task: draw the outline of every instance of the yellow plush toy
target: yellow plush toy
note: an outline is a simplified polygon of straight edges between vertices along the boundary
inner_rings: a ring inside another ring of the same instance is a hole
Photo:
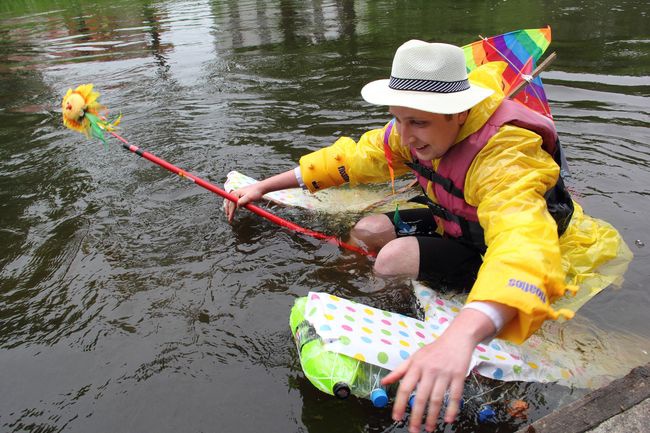
[[[106,144],[103,132],[106,131],[110,132],[115,130],[121,119],[121,114],[114,122],[110,122],[99,113],[107,109],[97,101],[100,94],[93,90],[93,84],[85,84],[77,87],[75,90],[69,89],[63,99],[62,104],[63,122],[66,127],[75,131],[83,133],[87,136],[90,136],[101,139]]]

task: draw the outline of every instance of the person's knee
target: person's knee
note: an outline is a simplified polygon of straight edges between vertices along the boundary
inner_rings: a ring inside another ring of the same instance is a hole
[[[382,233],[386,231],[394,231],[394,227],[387,216],[382,214],[373,214],[375,215],[370,215],[363,218],[357,222],[352,231],[362,234],[370,234],[368,235],[378,234]]]
[[[411,278],[417,278],[419,271],[419,246],[416,238],[409,237],[395,239],[386,244],[378,253],[374,266],[374,270],[377,275],[385,277],[398,276],[405,276]]]
[[[358,221],[350,233],[351,238],[359,244],[363,245],[372,250],[376,250],[381,248],[396,237],[394,227],[390,220],[386,215],[380,214],[376,214],[365,217]]]

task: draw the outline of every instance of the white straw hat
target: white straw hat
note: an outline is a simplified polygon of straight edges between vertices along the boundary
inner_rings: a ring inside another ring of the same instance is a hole
[[[394,56],[390,79],[379,80],[366,84],[361,91],[362,97],[371,104],[407,107],[429,112],[443,114],[452,114],[462,112],[474,106],[492,94],[493,90],[470,84],[467,78],[465,56],[462,49],[453,45],[438,43],[429,43],[418,40],[410,40],[399,47]]]

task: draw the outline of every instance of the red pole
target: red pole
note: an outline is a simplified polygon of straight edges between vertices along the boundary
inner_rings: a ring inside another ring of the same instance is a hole
[[[112,131],[107,131],[113,136],[122,142],[122,147],[129,151],[138,155],[180,176],[188,179],[198,185],[218,195],[235,203],[238,201],[238,197],[232,195],[217,186],[181,169],[154,155],[128,143],[128,141],[119,135]],[[317,239],[323,240],[348,250],[356,252],[363,255],[375,257],[376,253],[368,251],[356,246],[348,244],[333,236],[314,231],[297,225],[249,203],[244,206],[248,210],[276,224]]]

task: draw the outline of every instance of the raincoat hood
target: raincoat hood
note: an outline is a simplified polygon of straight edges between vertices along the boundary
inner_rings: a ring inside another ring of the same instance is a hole
[[[488,120],[497,109],[505,98],[505,95],[502,88],[502,75],[507,66],[505,62],[490,62],[479,67],[472,71],[468,76],[470,83],[493,90],[495,92],[490,96],[471,108],[467,119],[461,128],[455,142],[458,143],[479,130]]]

